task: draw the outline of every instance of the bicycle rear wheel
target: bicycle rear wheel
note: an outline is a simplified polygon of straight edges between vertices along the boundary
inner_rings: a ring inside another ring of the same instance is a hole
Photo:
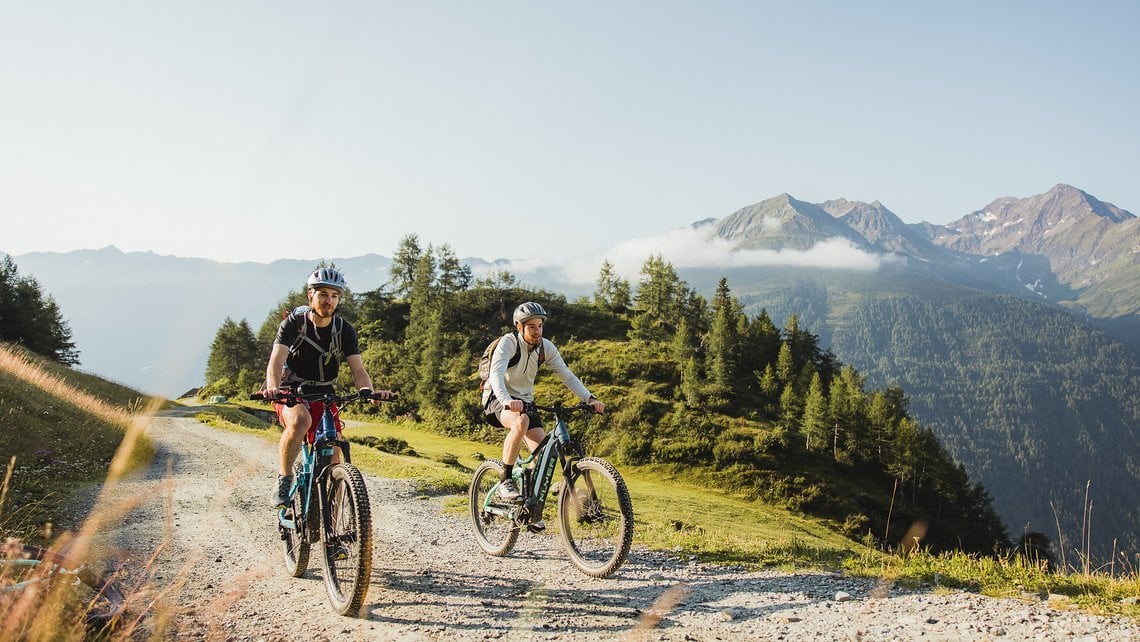
[[[593,577],[604,578],[615,572],[624,562],[631,546],[634,522],[632,504],[626,484],[616,468],[604,460],[590,457],[576,462],[572,473],[559,493],[558,512],[561,536],[572,563],[584,573]]]
[[[511,505],[501,501],[493,493],[502,476],[503,466],[498,460],[486,460],[475,471],[469,490],[470,517],[477,542],[482,550],[493,556],[505,556],[511,551],[518,538],[518,529],[510,518],[487,510],[490,505],[505,510],[511,509]]]
[[[372,528],[369,498],[363,477],[359,470],[351,464],[337,464],[330,469],[328,481],[328,500],[325,507],[328,512],[327,528],[323,532],[323,553],[321,557],[326,587],[333,610],[341,615],[356,615],[362,608],[370,580],[372,559]]]
[[[301,577],[306,573],[309,561],[311,544],[307,530],[307,524],[298,517],[302,513],[301,498],[302,492],[293,493],[291,504],[286,509],[286,518],[294,521],[294,528],[290,529],[279,525],[284,546],[285,558],[285,567],[292,577]],[[299,479],[300,464],[298,462],[294,467],[294,479]]]

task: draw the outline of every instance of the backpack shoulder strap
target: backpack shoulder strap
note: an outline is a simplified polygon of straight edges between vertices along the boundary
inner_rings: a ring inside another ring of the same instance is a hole
[[[516,348],[513,355],[508,362],[508,368],[511,368],[518,364],[518,363],[521,358],[521,346],[517,336],[513,333],[503,336],[511,336],[514,340]]]
[[[297,315],[298,309],[295,309],[289,314],[296,318],[295,322],[298,327],[297,335],[289,347],[289,352],[294,355],[299,349],[301,345],[306,339],[308,318],[307,317],[307,309],[304,313]]]

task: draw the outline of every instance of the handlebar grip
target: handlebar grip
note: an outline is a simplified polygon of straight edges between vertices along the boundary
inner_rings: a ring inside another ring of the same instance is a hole
[[[253,392],[255,393],[250,393],[248,398],[251,400],[266,400],[265,395],[261,392]]]

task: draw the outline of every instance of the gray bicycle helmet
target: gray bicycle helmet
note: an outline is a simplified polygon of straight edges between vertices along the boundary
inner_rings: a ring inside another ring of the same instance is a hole
[[[344,292],[347,287],[346,281],[339,271],[333,268],[318,268],[307,278],[307,286],[311,289],[321,287],[332,287],[340,292]]]
[[[515,310],[513,316],[514,323],[525,323],[529,320],[535,318],[541,318],[545,320],[547,316],[546,312],[540,304],[533,302],[527,302],[518,306]]]

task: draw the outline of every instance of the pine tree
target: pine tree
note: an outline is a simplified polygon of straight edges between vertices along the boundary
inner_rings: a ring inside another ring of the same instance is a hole
[[[740,320],[743,315],[739,308],[739,303],[731,296],[726,279],[721,277],[712,303],[712,322],[708,337],[708,349],[709,377],[720,393],[726,395],[732,391],[736,377],[737,356],[740,339]]]
[[[253,371],[264,370],[264,362],[258,352],[257,340],[245,318],[239,324],[227,317],[217,332],[210,348],[205,375],[207,386],[225,379],[229,380],[236,390],[236,385],[243,370]],[[264,377],[257,377],[258,381]]]
[[[9,341],[21,344],[27,349],[55,360],[65,365],[75,365],[79,363],[78,352],[75,347],[69,327],[53,297],[44,293],[36,279],[20,276],[16,265],[9,255],[0,262],[0,296],[5,303],[0,308],[0,341]]]
[[[767,416],[772,416],[775,414],[775,408],[779,397],[780,389],[780,383],[775,373],[775,369],[771,363],[765,366],[763,371],[758,378],[758,383],[761,395],[762,402],[762,408]]]
[[[827,401],[824,394],[820,373],[813,373],[805,400],[800,426],[805,439],[805,448],[810,451],[821,451],[829,444],[830,428],[831,419],[828,414]]]
[[[417,234],[410,234],[403,237],[399,242],[397,249],[392,258],[392,262],[389,268],[390,280],[395,297],[402,298],[408,297],[415,280],[416,270],[423,254]]]
[[[618,314],[623,314],[628,311],[632,303],[630,282],[618,276],[614,270],[613,266],[608,260],[604,260],[599,273],[593,299],[596,306],[605,310]]]
[[[461,263],[456,256],[449,244],[443,244],[438,251],[438,273],[437,282],[439,293],[446,298],[471,286],[472,276],[471,268]]]
[[[794,384],[796,372],[794,356],[792,352],[792,346],[788,341],[781,344],[778,354],[775,369],[775,376],[779,384],[784,385]]]
[[[786,433],[790,434],[794,432],[801,422],[803,411],[803,401],[790,383],[784,386],[780,399],[780,418],[779,422],[780,426]]]
[[[682,314],[682,300],[680,294],[687,291],[684,283],[680,281],[672,264],[667,262],[659,254],[648,258],[641,268],[642,277],[635,299],[636,304],[635,315],[631,322],[630,338],[649,342],[666,341],[673,337],[679,320]]]
[[[837,461],[849,463],[856,459],[869,460],[868,454],[872,446],[867,438],[865,400],[863,377],[852,366],[848,365],[843,367],[838,378],[832,381],[829,390],[829,411],[833,424],[833,455]]]

